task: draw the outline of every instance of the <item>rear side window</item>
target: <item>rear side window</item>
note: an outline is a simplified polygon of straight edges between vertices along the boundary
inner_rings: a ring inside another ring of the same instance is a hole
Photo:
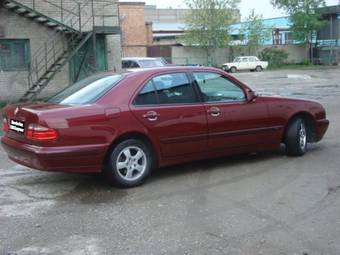
[[[149,81],[140,92],[135,101],[135,104],[138,105],[153,105],[158,104],[157,98],[156,96],[156,92],[153,85],[152,81]]]
[[[157,103],[158,104],[185,104],[197,102],[196,94],[192,85],[185,73],[172,73],[158,76],[149,81],[141,91],[137,97],[135,101],[135,105],[149,105]]]
[[[105,74],[107,75],[102,75],[92,76],[84,79],[68,87],[64,90],[49,99],[48,102],[56,103],[61,104],[80,105],[93,103],[113,87],[122,79],[122,75],[109,75]]]

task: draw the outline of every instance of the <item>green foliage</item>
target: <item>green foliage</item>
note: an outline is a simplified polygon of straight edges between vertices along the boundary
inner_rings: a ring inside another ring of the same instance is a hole
[[[255,13],[254,9],[252,9],[249,15],[244,23],[242,23],[240,31],[244,36],[244,37],[247,41],[247,47],[249,56],[250,55],[256,55],[256,52],[259,46],[263,44],[266,40],[270,38],[272,34],[272,27],[266,27],[264,23],[263,22],[263,16]]]
[[[237,5],[241,0],[185,0],[185,2],[191,10],[186,17],[186,32],[184,39],[187,44],[197,46],[204,47],[208,49],[210,48],[223,47],[228,46],[230,39],[228,35],[229,26],[236,21],[235,13],[238,13]]]
[[[274,48],[276,47],[272,47],[270,48],[266,48],[261,51],[259,55],[259,58],[264,61],[268,61],[270,67],[276,67],[281,65],[285,63],[289,55],[289,54],[282,49]]]
[[[312,38],[316,31],[320,30],[326,23],[320,19],[321,17],[319,13],[316,12],[317,8],[325,6],[325,0],[271,0],[272,5],[287,12],[290,16],[290,20],[292,24],[291,30],[295,39],[302,42],[307,44],[312,42]]]

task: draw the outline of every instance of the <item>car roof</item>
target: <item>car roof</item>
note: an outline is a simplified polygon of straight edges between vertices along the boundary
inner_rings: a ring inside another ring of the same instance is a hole
[[[125,57],[121,59],[124,60],[138,60],[136,61],[141,60],[157,60],[160,58],[145,57]]]
[[[176,71],[180,72],[201,71],[215,71],[222,72],[222,70],[216,68],[210,67],[206,67],[202,66],[198,67],[194,66],[166,66],[162,67],[143,68],[133,69],[125,69],[120,72],[109,71],[102,73],[105,74],[109,74],[107,75],[116,74],[122,74],[127,76],[128,77],[136,76],[153,75],[166,72],[176,72]]]
[[[254,57],[258,58],[255,56],[240,56],[235,58],[246,58]]]

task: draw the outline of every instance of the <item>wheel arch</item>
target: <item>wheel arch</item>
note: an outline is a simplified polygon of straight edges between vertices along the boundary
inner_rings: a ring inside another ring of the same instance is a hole
[[[287,130],[290,124],[297,118],[301,118],[305,121],[307,130],[307,141],[310,142],[314,142],[316,134],[316,124],[313,115],[310,113],[305,111],[301,111],[294,114],[289,118],[287,123],[285,127],[284,126],[284,130],[282,138],[282,143],[285,139]]]
[[[123,141],[130,139],[134,139],[139,140],[145,143],[146,146],[150,149],[153,159],[153,163],[154,163],[153,167],[158,167],[160,159],[160,157],[158,153],[155,145],[152,141],[146,134],[136,131],[131,131],[133,132],[129,132],[122,134],[115,139],[114,139],[107,150],[104,160],[103,164],[105,167],[105,165],[109,159],[110,155],[112,151],[115,147],[116,146]]]

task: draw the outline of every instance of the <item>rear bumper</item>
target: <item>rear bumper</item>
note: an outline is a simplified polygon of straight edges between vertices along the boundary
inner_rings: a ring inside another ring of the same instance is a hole
[[[329,120],[325,119],[321,119],[323,120],[317,120],[316,125],[316,129],[315,142],[317,142],[321,140],[324,136],[329,126]]]
[[[1,137],[1,143],[7,154],[10,159],[19,164],[32,168],[45,171],[65,172],[86,173],[90,173],[101,172],[104,159],[108,145],[81,145],[73,146],[51,147],[41,147],[22,143],[7,137]]]

